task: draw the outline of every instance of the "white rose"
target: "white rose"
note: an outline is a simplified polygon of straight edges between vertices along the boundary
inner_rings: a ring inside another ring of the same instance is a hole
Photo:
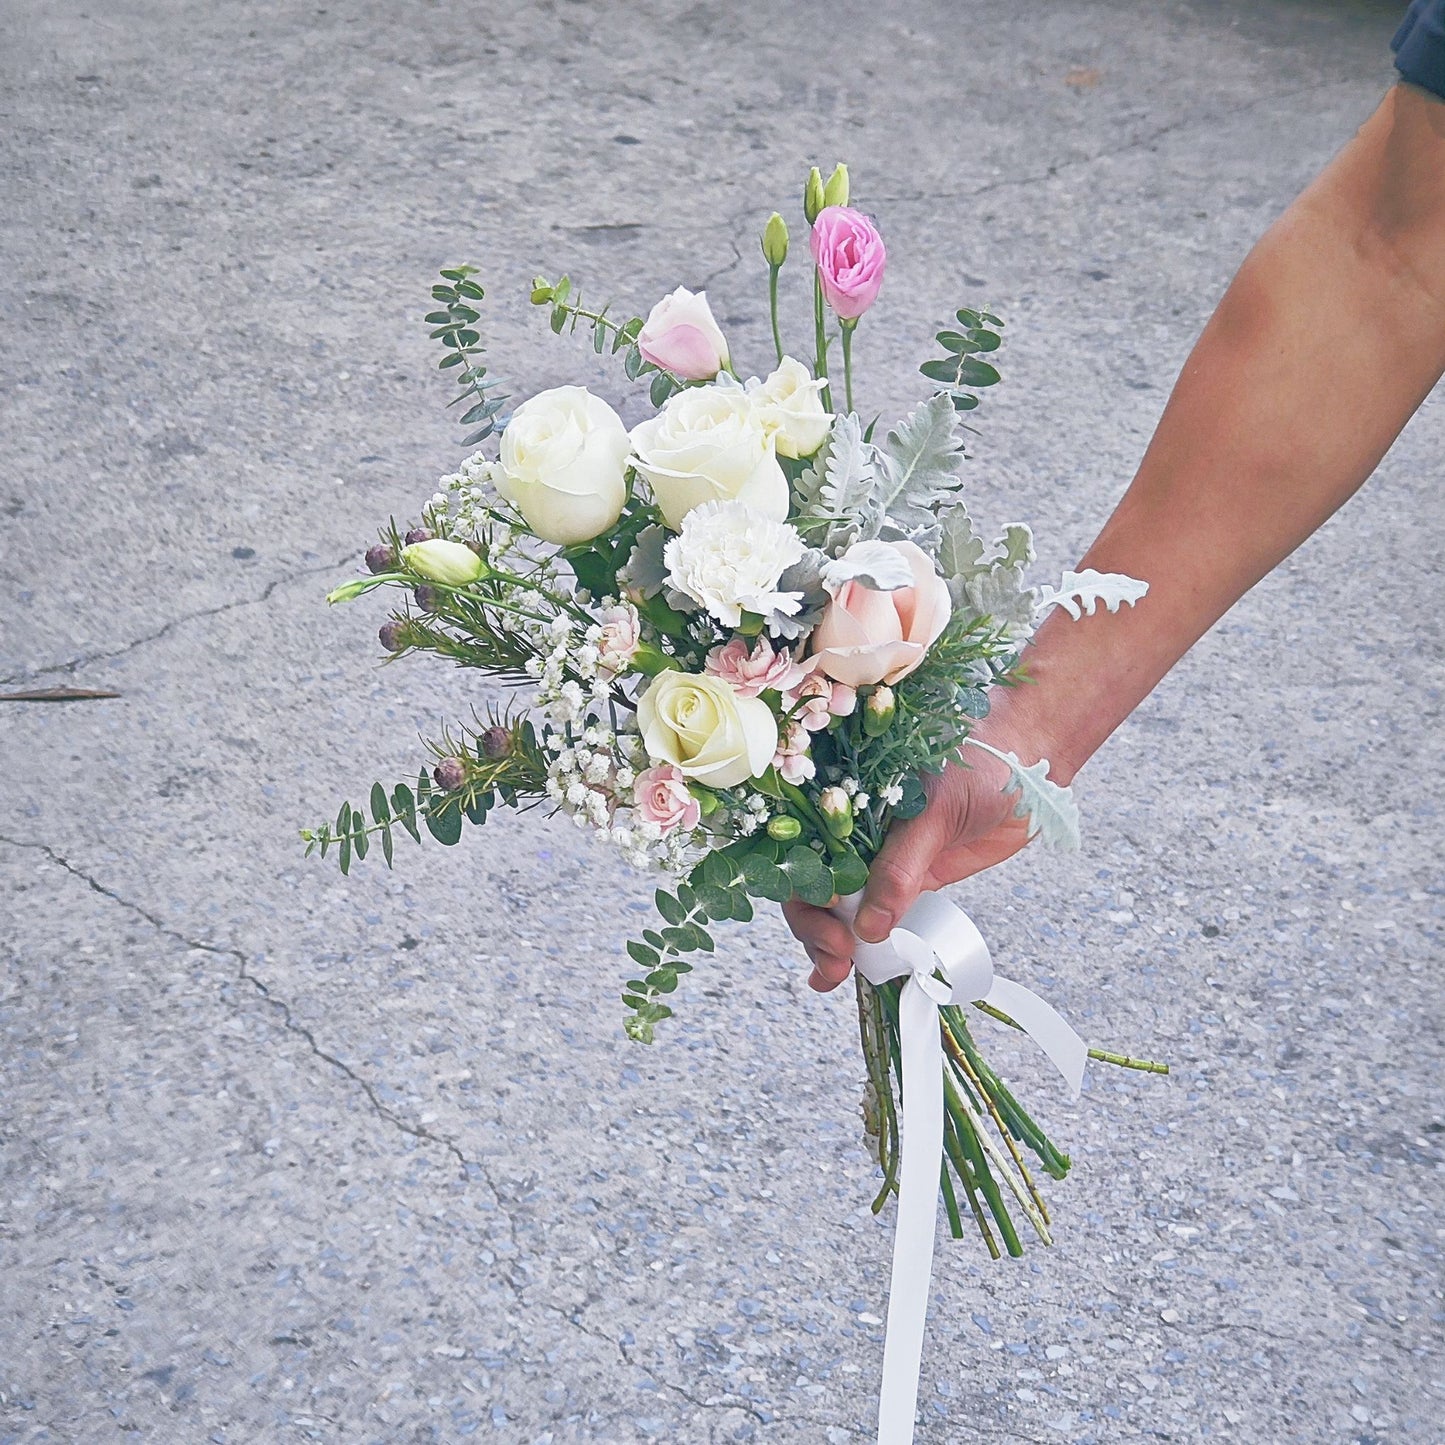
[[[566,386],[541,392],[518,407],[502,436],[499,461],[493,472],[499,493],[518,507],[532,531],[543,540],[564,546],[587,541],[614,525],[625,502],[625,476],[630,448],[628,433],[614,409],[582,387]]]
[[[805,546],[795,528],[761,515],[741,500],[706,502],[689,512],[678,535],[667,542],[664,552],[670,584],[696,601],[728,628],[739,626],[744,610],[766,617],[777,610],[789,616],[800,609],[801,593],[776,590],[782,573],[802,558]]]
[[[637,701],[637,717],[646,751],[653,762],[674,764],[686,777],[711,788],[728,788],[762,774],[772,763],[778,742],[777,722],[770,707],[761,698],[740,696],[727,682],[713,676],[687,674],[669,669],[659,674]]]
[[[826,384],[824,380],[814,379],[810,370],[795,358],[785,356],[776,369],[764,380],[751,379],[747,387],[766,433],[772,437],[778,454],[791,458],[811,457],[825,442],[833,417],[823,406],[820,393]]]
[[[635,427],[631,436],[636,469],[648,480],[666,525],[676,532],[689,511],[706,501],[740,499],[770,520],[785,521],[789,504],[788,484],[753,402],[740,385],[733,384],[684,389],[671,398],[660,413]]]

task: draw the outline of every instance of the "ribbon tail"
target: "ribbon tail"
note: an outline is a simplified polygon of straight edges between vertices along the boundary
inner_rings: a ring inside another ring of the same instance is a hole
[[[879,1417],[878,1445],[912,1445],[926,1314],[934,1252],[940,1159],[942,1154],[944,1119],[942,1076],[943,1061],[937,1008],[915,979],[910,977],[900,996],[903,1134],[898,1207],[891,1277]]]
[[[1013,981],[996,976],[984,1001],[998,1008],[1019,1024],[1039,1046],[1068,1083],[1073,1097],[1079,1096],[1088,1055],[1085,1042],[1055,1009],[1028,988]]]

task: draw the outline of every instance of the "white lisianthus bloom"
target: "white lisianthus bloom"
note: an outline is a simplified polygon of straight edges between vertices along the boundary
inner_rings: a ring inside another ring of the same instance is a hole
[[[499,493],[518,508],[534,533],[543,540],[562,546],[588,541],[610,528],[618,519],[626,497],[625,478],[631,443],[624,425],[614,409],[582,387],[566,386],[541,392],[517,408],[503,435],[493,477]]]
[[[794,527],[760,514],[742,500],[706,502],[687,513],[679,534],[668,541],[663,552],[670,585],[693,599],[725,626],[738,627],[744,611],[766,616],[777,611],[791,616],[801,605],[801,593],[777,591],[782,573],[802,558],[805,546]]]
[[[772,710],[761,698],[743,697],[720,678],[668,670],[659,674],[637,700],[637,719],[646,751],[654,763],[675,765],[684,776],[710,788],[729,788],[762,774],[772,763],[778,744],[778,726]]]
[[[785,356],[775,370],[764,380],[750,379],[747,388],[766,433],[772,437],[777,453],[788,458],[809,457],[820,448],[827,437],[833,418],[822,406],[821,392],[827,381],[814,378],[808,367],[791,356]]]
[[[709,501],[736,499],[746,503],[763,516],[779,523],[786,519],[789,503],[788,484],[756,406],[741,386],[732,384],[689,388],[674,395],[657,415],[636,426],[631,435],[635,468],[647,480],[667,526],[676,532],[691,509]]]

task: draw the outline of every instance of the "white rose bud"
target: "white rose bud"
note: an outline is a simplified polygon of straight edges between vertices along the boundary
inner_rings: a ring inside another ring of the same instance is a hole
[[[765,432],[773,439],[777,454],[791,458],[809,457],[826,441],[833,417],[823,406],[820,394],[827,382],[815,379],[806,365],[791,357],[784,357],[778,367],[764,381],[750,380],[747,390],[756,407]]]
[[[615,525],[626,499],[625,477],[631,441],[616,411],[583,387],[566,386],[541,392],[517,408],[502,437],[499,460],[492,473],[499,493],[519,509],[533,533],[543,540],[562,546],[588,541]]]
[[[770,707],[760,698],[744,697],[719,678],[668,670],[659,674],[637,701],[637,719],[646,751],[654,763],[671,763],[687,778],[714,789],[727,788],[763,774],[772,762],[778,743],[777,721]]]
[[[455,587],[460,587],[479,580],[487,571],[485,564],[477,554],[464,544],[446,539],[434,538],[405,547],[401,554],[402,562],[411,573],[428,581]]]
[[[676,532],[691,509],[707,501],[740,500],[771,521],[784,522],[789,506],[788,483],[752,398],[737,384],[690,388],[674,395],[658,415],[639,424],[631,433],[635,467],[649,484],[667,526]]]

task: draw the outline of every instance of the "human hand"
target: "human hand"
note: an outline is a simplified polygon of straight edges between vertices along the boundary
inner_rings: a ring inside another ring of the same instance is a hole
[[[1018,852],[1028,841],[1026,821],[1014,816],[1013,799],[1002,791],[1010,776],[1007,764],[980,749],[969,749],[969,764],[952,763],[939,775],[925,779],[927,805],[917,817],[895,823],[870,870],[865,896],[853,925],[859,938],[881,943],[922,891],[934,890],[982,871]],[[814,965],[808,984],[821,993],[837,987],[849,975],[854,938],[847,925],[827,910],[794,900],[783,905],[784,916]]]

